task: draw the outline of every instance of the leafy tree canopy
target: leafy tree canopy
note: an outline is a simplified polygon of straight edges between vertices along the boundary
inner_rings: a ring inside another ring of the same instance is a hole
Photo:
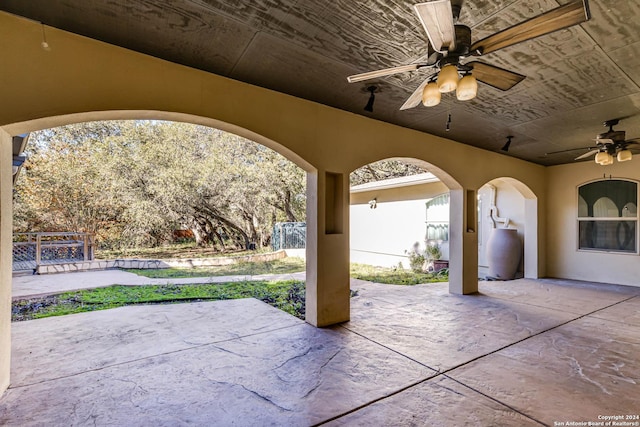
[[[428,172],[424,168],[395,159],[383,160],[366,165],[353,171],[350,176],[350,182],[351,186],[372,182],[418,174]]]
[[[246,249],[251,243],[261,246],[268,245],[273,224],[278,221],[305,221],[305,173],[294,164],[270,149],[235,135],[211,128],[183,123],[156,121],[104,121],[76,124],[32,133],[28,148],[28,158],[14,191],[14,231],[81,231],[95,233],[98,244],[104,247],[144,245],[155,245],[171,239],[173,230],[187,228],[193,230],[199,244],[216,245],[221,251],[230,247]]]

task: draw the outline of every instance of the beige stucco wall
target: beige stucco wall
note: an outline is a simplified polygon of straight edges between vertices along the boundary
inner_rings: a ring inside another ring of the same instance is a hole
[[[578,251],[577,218],[577,189],[579,185],[605,177],[628,179],[640,181],[640,156],[636,155],[631,161],[607,166],[599,166],[592,161],[566,165],[556,166],[548,168],[548,196],[547,223],[548,231],[547,254],[547,272],[550,277],[555,277],[640,286],[640,259],[639,255],[585,251]]]
[[[12,254],[11,250],[12,216],[12,138],[5,132],[0,129],[0,394],[8,387],[9,383],[11,336],[10,320],[11,316],[11,272]]]
[[[171,63],[51,28],[47,28],[47,38],[52,51],[41,50],[41,24],[0,12],[0,56],[2,63],[0,78],[0,127],[12,135],[79,121],[124,118],[151,118],[189,121],[232,131],[275,149],[308,171],[307,320],[320,327],[349,319],[349,211],[348,174],[356,168],[377,160],[393,157],[405,157],[425,160],[433,172],[451,189],[451,259],[460,261],[450,274],[450,291],[466,294],[477,290],[477,236],[468,230],[467,216],[474,216],[475,190],[495,177],[512,177],[524,183],[539,197],[544,197],[545,169],[540,166],[419,132],[392,125],[311,102]],[[0,391],[7,384],[8,330],[7,301],[10,285],[9,266],[6,262],[10,247],[10,229],[4,225],[0,230],[0,243],[4,261],[0,278],[0,297],[4,302],[0,319]],[[11,216],[10,197],[4,189],[1,210],[3,225]],[[10,179],[3,171],[1,187],[6,188]]]

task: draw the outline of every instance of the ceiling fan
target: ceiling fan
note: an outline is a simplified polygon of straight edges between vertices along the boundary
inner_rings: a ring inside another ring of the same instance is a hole
[[[556,151],[545,154],[554,154],[587,149],[587,152],[575,158],[575,160],[580,160],[595,155],[595,163],[602,165],[611,165],[614,161],[614,156],[620,162],[628,161],[632,159],[632,151],[628,148],[636,145],[640,145],[639,138],[627,140],[625,138],[626,134],[625,131],[616,131],[612,128],[619,123],[619,119],[613,119],[604,122],[604,126],[609,128],[607,132],[602,133],[597,136],[595,140],[595,146]]]
[[[429,75],[400,108],[402,110],[413,108],[421,102],[426,106],[434,106],[440,103],[440,94],[456,90],[458,100],[471,100],[477,95],[477,80],[505,92],[524,79],[523,75],[478,61],[465,62],[466,58],[485,55],[503,48],[587,21],[590,17],[588,0],[575,0],[489,36],[483,39],[472,43],[471,28],[457,23],[464,0],[434,0],[415,4],[414,9],[420,20],[429,39],[428,53],[415,63],[353,75],[346,79],[351,83],[425,68],[431,70]]]

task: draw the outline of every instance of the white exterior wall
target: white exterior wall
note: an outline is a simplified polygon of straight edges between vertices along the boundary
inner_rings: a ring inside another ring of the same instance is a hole
[[[394,267],[401,263],[405,269],[410,268],[406,252],[410,250],[417,241],[423,249],[425,245],[426,225],[426,201],[449,191],[441,181],[401,186],[394,188],[385,187],[385,181],[378,182],[381,188],[351,193],[350,220],[350,262],[377,266]],[[441,246],[444,259],[448,259],[448,242]],[[372,210],[368,202],[376,198],[376,208]]]
[[[351,262],[380,266],[392,267],[402,263],[405,268],[409,268],[408,259],[405,252],[412,248],[414,242],[419,242],[423,248],[426,228],[425,200],[408,200],[383,203],[378,203],[376,209],[372,209],[368,205],[352,205],[350,213],[351,217],[351,227],[350,244]]]

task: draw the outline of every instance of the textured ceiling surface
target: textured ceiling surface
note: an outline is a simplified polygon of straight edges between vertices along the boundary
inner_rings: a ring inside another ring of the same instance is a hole
[[[482,61],[528,76],[506,93],[480,83],[478,98],[466,102],[456,101],[454,94],[444,94],[441,105],[400,111],[400,107],[428,74],[422,70],[351,84],[345,79],[348,75],[412,63],[427,53],[427,37],[411,5],[420,1],[388,0],[72,0],[0,0],[0,9],[55,27],[171,61],[406,127],[446,137],[467,144],[495,151],[504,145],[507,135],[514,136],[508,155],[547,165],[570,163],[581,151],[552,155],[544,153],[565,149],[591,146],[596,135],[607,130],[601,125],[606,119],[623,118],[615,130],[626,130],[628,139],[640,137],[640,0],[590,0],[591,21],[485,55]],[[465,0],[459,22],[472,28],[473,41],[564,4],[567,0]],[[373,113],[363,111],[369,95],[366,89],[370,84],[378,87]],[[449,113],[451,117],[450,131],[445,130]]]

